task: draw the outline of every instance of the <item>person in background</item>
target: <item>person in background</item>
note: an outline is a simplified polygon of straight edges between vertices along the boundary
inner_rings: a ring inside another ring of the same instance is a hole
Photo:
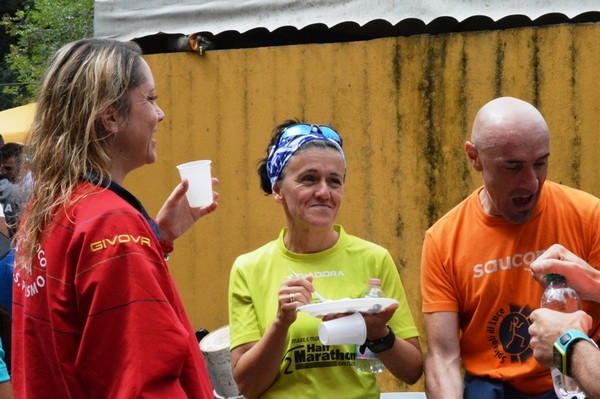
[[[11,240],[15,234],[21,209],[24,202],[23,193],[17,183],[17,180],[20,172],[23,144],[10,142],[0,146],[0,202],[5,218],[6,225],[8,229],[8,236]]]
[[[173,242],[200,218],[216,210],[217,202],[203,208],[190,208],[185,197],[189,182],[184,181],[175,188],[154,219],[150,217],[140,202],[122,186],[129,172],[157,160],[155,133],[165,115],[158,105],[153,75],[137,44],[101,39],[85,39],[64,45],[53,57],[43,78],[34,119],[26,147],[25,166],[32,176],[32,192],[17,232],[13,296],[12,383],[16,398],[213,398],[212,387],[194,332],[167,266],[165,255],[173,250]]]
[[[391,305],[375,315],[365,315],[368,348],[375,342],[383,343],[376,356],[394,376],[410,384],[415,383],[422,374],[423,361],[417,332],[395,263],[387,250],[377,245],[348,234],[335,220],[342,202],[346,172],[346,161],[340,136],[330,127],[287,121],[276,127],[267,150],[267,157],[262,161],[258,171],[262,189],[281,205],[286,217],[287,225],[277,239],[252,252],[237,257],[231,272],[229,287],[229,311],[230,339],[233,374],[241,393],[248,398],[368,398],[380,398],[379,388],[374,374],[357,372],[354,366],[355,345],[324,346],[319,342],[318,327],[321,320],[297,309],[310,303],[315,289],[327,299],[360,298],[368,288],[368,278],[380,278],[385,296],[397,299],[399,304]]]
[[[3,342],[10,342],[11,338],[11,319],[10,312],[6,309],[11,303],[12,299],[8,294],[12,294],[11,284],[12,282],[12,269],[8,270],[3,263],[0,267],[0,399],[12,399],[14,398],[10,381],[10,345],[7,353],[5,352]],[[4,237],[8,237],[8,231],[6,228],[2,207],[0,207],[0,225],[2,228],[0,231]],[[4,144],[4,139],[0,134],[0,146]],[[4,254],[1,258],[7,255]]]
[[[11,385],[9,371],[8,373],[7,367],[3,359],[5,355],[2,344],[2,340],[0,338],[0,399],[12,399],[14,398]]]
[[[5,217],[3,209],[3,208],[0,204],[0,233],[6,237],[9,235]],[[4,139],[2,135],[0,133],[0,150],[4,143]],[[0,174],[0,180],[3,177],[1,173]],[[1,154],[0,156],[0,165],[1,163]]]
[[[3,236],[8,238],[9,234],[8,228],[6,223],[6,219],[1,205],[0,208],[0,232]],[[0,248],[5,248],[2,246],[0,246]],[[0,251],[0,254],[2,253],[4,251]],[[2,256],[0,255],[0,259]]]
[[[529,268],[534,259],[556,242],[561,242],[592,264],[600,264],[600,236],[596,230],[600,223],[600,200],[592,195],[546,180],[550,154],[550,133],[544,118],[534,106],[516,98],[504,97],[492,100],[480,109],[473,124],[471,140],[466,142],[465,149],[468,160],[475,170],[481,173],[483,185],[426,231],[422,253],[421,283],[428,347],[425,369],[427,394],[429,398],[555,398],[550,372],[535,361],[528,331],[531,311],[540,307],[542,287],[531,279]],[[597,337],[600,318],[600,306],[588,306],[587,310],[596,318],[590,333]],[[461,366],[466,370],[463,378]]]
[[[6,244],[8,247],[2,258],[0,258],[0,303],[10,315],[12,312],[12,286],[13,282],[14,260],[14,248],[10,248],[10,241]],[[3,241],[6,237],[2,237]]]
[[[12,340],[11,335],[11,328],[12,320],[11,315],[7,309],[4,304],[0,304],[0,339],[2,343],[2,359],[5,367],[9,375],[11,374],[11,344]]]
[[[0,208],[0,339],[4,344],[2,352],[2,358],[4,366],[0,365],[0,374],[2,369],[6,369],[10,375],[11,341],[11,329],[12,295],[12,290],[14,263],[14,248],[12,248],[11,241],[8,237],[8,231],[1,205]],[[6,392],[10,391],[12,396],[12,389],[5,388],[11,383],[6,384],[0,381],[0,399],[6,397]]]
[[[21,167],[23,145],[20,143],[10,142],[0,146],[0,173],[12,183],[14,184],[19,176]]]
[[[576,291],[582,300],[600,302],[600,271],[594,268],[560,244],[555,244],[531,264],[531,270],[538,282],[545,286],[544,276],[551,273],[565,276],[568,285]],[[567,331],[573,329],[580,331],[584,334],[589,334],[592,327],[592,317],[583,311],[579,311],[572,313],[563,313],[548,309],[537,309],[531,313],[532,324],[529,328],[534,356],[539,363],[546,367],[554,367],[553,356],[553,343]],[[600,398],[600,367],[600,351],[597,346],[585,339],[579,339],[572,344],[569,350],[568,363],[569,375],[575,378],[578,384],[586,393],[588,398]]]
[[[0,325],[1,331],[0,335],[4,344],[3,359],[5,367],[10,374],[11,358],[11,320],[10,316],[12,312],[12,292],[14,261],[14,254],[15,250],[12,241],[18,220],[18,214],[22,205],[20,191],[16,184],[12,183],[4,175],[0,175],[0,311],[1,321]],[[0,399],[10,391],[12,398],[12,390],[5,387],[11,383],[2,383],[0,390]],[[14,143],[8,143],[0,148],[0,164],[2,155],[12,153],[12,150],[4,152],[4,148]],[[3,211],[6,207],[7,215]]]

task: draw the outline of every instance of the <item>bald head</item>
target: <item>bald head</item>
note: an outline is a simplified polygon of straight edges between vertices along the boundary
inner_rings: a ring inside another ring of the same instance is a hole
[[[510,97],[502,97],[491,101],[481,108],[474,121],[471,140],[465,143],[465,150],[470,163],[482,175],[484,186],[479,193],[480,204],[487,215],[500,216],[513,223],[524,223],[532,217],[540,197],[547,174],[550,144],[548,127],[541,113],[529,103]]]
[[[500,97],[489,102],[480,109],[474,121],[471,137],[471,141],[478,149],[483,150],[493,147],[500,146],[509,142],[516,142],[531,139],[533,135],[549,139],[549,129],[541,113],[532,105],[522,100],[511,97]]]

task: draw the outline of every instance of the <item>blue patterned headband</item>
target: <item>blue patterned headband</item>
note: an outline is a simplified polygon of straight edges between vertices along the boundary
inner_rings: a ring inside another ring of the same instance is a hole
[[[345,156],[341,146],[341,140],[338,134],[332,129],[326,126],[303,124],[297,124],[288,127],[284,130],[277,144],[272,146],[269,152],[266,164],[267,171],[271,184],[272,188],[280,176],[285,166],[289,160],[299,148],[308,142],[314,140],[324,140],[333,144],[339,151],[345,163]]]

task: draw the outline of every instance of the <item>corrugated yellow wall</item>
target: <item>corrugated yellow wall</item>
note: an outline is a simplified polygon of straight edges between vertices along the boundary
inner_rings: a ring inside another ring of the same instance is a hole
[[[275,238],[284,223],[283,212],[273,199],[262,194],[256,173],[257,162],[263,157],[274,125],[288,118],[333,125],[342,134],[349,163],[344,202],[338,219],[349,232],[387,247],[395,258],[425,344],[419,284],[419,264],[423,231],[480,184],[480,177],[469,167],[462,150],[476,112],[485,102],[500,95],[516,96],[537,105],[546,117],[552,133],[550,178],[600,195],[600,164],[597,160],[599,92],[600,25],[586,24],[429,36],[400,37],[342,44],[308,45],[207,52],[203,55],[181,53],[146,56],[156,79],[159,104],[167,115],[158,132],[159,162],[134,172],[125,183],[154,214],[179,180],[175,165],[195,159],[213,159],[213,175],[219,178],[220,205],[218,211],[204,219],[178,241],[170,265],[194,325],[212,330],[227,323],[227,288],[229,272],[235,257]],[[422,389],[423,381],[409,388],[382,377],[385,391]]]

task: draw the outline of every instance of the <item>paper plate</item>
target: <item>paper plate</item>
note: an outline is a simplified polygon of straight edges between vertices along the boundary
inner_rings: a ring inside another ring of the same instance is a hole
[[[315,317],[321,317],[329,314],[344,313],[354,313],[358,312],[367,313],[378,313],[384,310],[388,306],[398,302],[397,300],[390,298],[358,298],[354,299],[344,299],[319,303],[305,305],[297,308],[298,311],[306,312]]]

